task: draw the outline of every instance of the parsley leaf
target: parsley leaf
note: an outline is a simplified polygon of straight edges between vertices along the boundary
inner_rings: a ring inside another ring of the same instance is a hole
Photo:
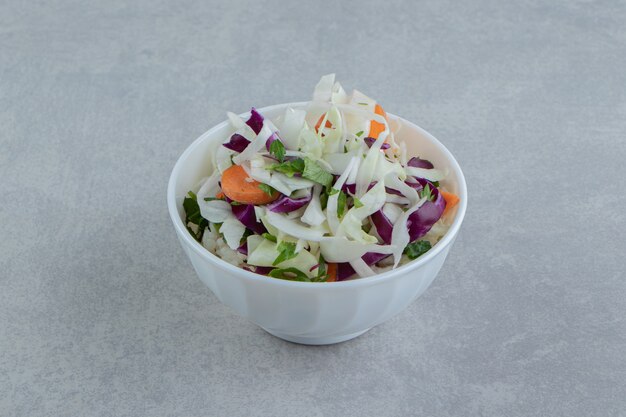
[[[205,229],[208,225],[208,221],[201,216],[200,210],[199,206],[197,202],[197,197],[195,193],[189,191],[188,196],[184,198],[183,205],[186,215],[185,224],[189,232],[192,234],[197,241],[201,241]],[[198,230],[195,233],[188,225],[190,223],[196,225]]]
[[[439,181],[432,181],[432,184],[437,188],[439,188],[440,184],[439,185]]]
[[[338,197],[337,209],[337,213],[338,217],[342,217],[344,213],[346,207],[347,195],[342,191],[340,191],[340,193]]]
[[[329,195],[326,193],[321,193],[320,196],[320,205],[322,210],[326,209]]]
[[[409,244],[405,247],[404,252],[412,261],[425,253],[431,249],[431,245],[429,241],[424,240],[420,240]]]
[[[365,131],[360,131],[355,134],[357,137],[358,137],[362,136],[364,132]]]
[[[270,145],[269,152],[277,158],[278,158],[281,163],[284,161],[285,153],[286,152],[285,148],[283,144],[279,139],[275,139]]]
[[[318,261],[318,266],[317,279],[321,281],[325,281],[329,278],[326,272],[326,263],[321,253],[320,253]]]
[[[273,235],[269,233],[265,232],[267,233],[263,233],[262,236],[264,238],[275,243],[277,242],[277,238]]]
[[[353,199],[354,207],[357,208],[363,207],[363,203],[356,197],[353,197]]]
[[[429,184],[426,184],[424,188],[421,190],[420,194],[420,198],[426,198],[428,202],[429,201],[434,201],[435,196],[432,193],[432,191]]]
[[[328,196],[331,196],[336,194],[339,193],[339,190],[334,188],[330,188],[330,190],[328,192]]]
[[[293,160],[270,165],[265,169],[271,170],[285,174],[289,177],[293,177],[295,173],[302,174],[305,168],[305,164],[304,159],[298,158]]]
[[[266,184],[262,183],[261,182],[258,186],[260,189],[270,196],[273,195],[276,190],[272,187]]]
[[[291,267],[289,268],[276,268],[269,272],[268,276],[281,279],[290,280],[303,281],[310,282],[310,280],[306,274],[296,268]]]
[[[313,160],[309,158],[305,158],[304,163],[304,169],[302,173],[302,177],[318,183],[330,188],[334,179],[333,175],[326,171],[318,164]]]
[[[272,264],[275,266],[285,261],[296,257],[297,255],[295,252],[296,244],[292,242],[286,242],[282,241],[284,242],[279,243],[277,247],[279,254]]]

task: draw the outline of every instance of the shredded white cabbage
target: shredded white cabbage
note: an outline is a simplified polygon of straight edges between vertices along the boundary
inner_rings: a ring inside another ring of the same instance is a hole
[[[265,148],[267,140],[273,133],[267,123],[264,123],[263,127],[259,133],[241,153],[232,158],[235,164],[240,164],[251,159],[256,156],[258,152]]]
[[[202,217],[212,223],[222,223],[227,219],[233,216],[231,209],[231,205],[227,202],[222,200],[215,200],[205,201],[204,199],[198,198],[198,204]]]
[[[220,228],[220,233],[222,233],[227,244],[231,249],[236,250],[240,246],[240,242],[245,232],[245,226],[233,216],[231,216],[223,221],[222,225]]]
[[[280,136],[286,148],[287,149],[296,151],[299,149],[300,133],[305,125],[306,112],[303,110],[296,110],[291,108],[287,108],[280,126]]]
[[[305,211],[301,218],[302,222],[309,224],[311,226],[318,226],[322,224],[326,220],[326,216],[321,208],[320,195],[322,188],[319,184],[314,186],[313,191],[312,198]]]
[[[332,232],[335,234],[339,226],[339,220],[337,212],[338,204],[339,193],[336,192],[328,197],[327,208],[327,218],[328,224]],[[358,157],[353,157],[348,165],[345,170],[333,185],[333,189],[339,191],[343,186],[351,171],[358,161]]]
[[[345,237],[327,237],[319,240],[320,250],[326,261],[333,262],[350,262],[360,258],[367,253],[372,252],[384,254],[392,254],[395,248],[393,245],[381,245],[372,243],[364,244],[360,242],[356,242]]]
[[[407,166],[405,169],[406,173],[409,175],[417,177],[424,178],[430,181],[439,181],[445,178],[445,173],[440,170],[435,169],[431,169],[419,168]]]
[[[361,258],[357,258],[352,261],[350,261],[350,264],[357,274],[361,277],[366,277],[375,275],[375,271],[372,270]]]
[[[320,241],[328,230],[322,226],[315,227],[304,224],[298,220],[289,219],[286,215],[272,212],[271,210],[265,210],[264,222],[266,222],[275,228],[295,238],[311,241]]]

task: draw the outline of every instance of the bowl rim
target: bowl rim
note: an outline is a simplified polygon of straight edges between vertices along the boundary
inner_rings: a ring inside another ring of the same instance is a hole
[[[184,171],[184,162],[195,149],[215,131],[224,127],[229,121],[225,120],[212,127],[200,136],[186,148],[176,161],[169,178],[167,192],[167,202],[169,214],[177,233],[184,243],[205,260],[242,278],[264,284],[282,286],[314,288],[339,288],[368,286],[384,282],[405,274],[428,263],[453,242],[459,230],[465,216],[468,201],[466,180],[460,166],[450,151],[434,136],[416,124],[404,118],[391,113],[386,113],[391,119],[399,119],[418,131],[436,146],[451,163],[451,168],[457,173],[460,200],[455,219],[446,234],[427,253],[412,261],[391,270],[376,274],[372,276],[342,281],[328,282],[309,282],[293,281],[273,278],[258,274],[233,265],[225,261],[205,248],[190,235],[178,213],[175,191],[177,180],[180,172]],[[256,109],[261,113],[287,107],[302,107],[308,105],[309,101],[277,104]],[[244,112],[238,116],[245,118],[250,117],[250,112]]]

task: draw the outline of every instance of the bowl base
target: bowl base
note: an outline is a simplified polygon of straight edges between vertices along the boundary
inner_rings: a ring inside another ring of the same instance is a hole
[[[306,345],[327,345],[339,343],[355,338],[367,332],[370,328],[357,332],[345,335],[332,336],[328,337],[304,337],[284,334],[277,332],[275,332],[264,328],[262,329],[272,335],[281,339],[294,343]]]

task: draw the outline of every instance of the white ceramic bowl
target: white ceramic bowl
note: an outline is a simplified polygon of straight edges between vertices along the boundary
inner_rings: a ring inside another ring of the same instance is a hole
[[[460,197],[454,220],[447,234],[424,255],[416,260],[394,270],[371,277],[333,283],[311,283],[281,280],[258,275],[227,263],[204,248],[187,232],[184,223],[183,197],[202,178],[212,172],[208,149],[216,147],[229,134],[232,129],[226,120],[209,130],[189,146],[177,161],[169,180],[167,200],[169,212],[179,239],[199,277],[213,292],[220,301],[273,335],[292,342],[317,345],[337,343],[351,339],[384,322],[401,311],[424,292],[434,279],[442,266],[460,228],[467,206],[467,192],[465,180],[460,167],[452,155],[437,139],[421,128],[389,113],[389,118],[398,122],[402,126],[397,138],[405,141],[410,155],[418,155],[431,161],[438,168],[448,170],[449,174],[442,184]],[[285,107],[304,108],[306,102],[270,106],[259,110],[265,116],[273,119],[284,113]]]

